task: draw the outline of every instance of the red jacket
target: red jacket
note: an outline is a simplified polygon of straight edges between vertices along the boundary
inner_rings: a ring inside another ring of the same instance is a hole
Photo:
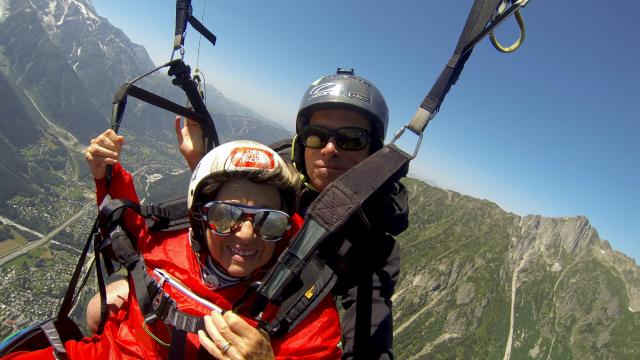
[[[224,309],[230,309],[235,300],[244,292],[245,286],[237,285],[217,290],[208,289],[202,280],[199,255],[192,251],[187,230],[164,232],[149,232],[142,217],[128,211],[125,220],[127,227],[138,241],[138,248],[143,255],[149,274],[155,269],[161,269],[170,274],[196,294]],[[64,345],[71,359],[155,359],[168,357],[168,349],[157,342],[142,328],[143,318],[136,299],[134,290],[130,281],[129,297],[115,316],[108,317],[103,334],[75,341],[69,341]],[[341,340],[340,322],[335,302],[331,296],[327,296],[294,330],[282,337],[272,339],[272,348],[277,359],[339,359],[341,355],[339,344]],[[109,192],[112,198],[128,199],[138,203],[131,175],[118,165],[114,167],[112,181]],[[162,287],[177,303],[180,310],[193,315],[202,316],[211,313],[208,309],[166,284]],[[170,338],[168,329],[160,320],[147,326],[147,330],[163,341],[168,343]],[[198,334],[188,334],[185,354],[185,358],[196,358],[199,346]],[[54,358],[51,347],[37,352],[10,355],[5,359],[12,359],[22,354],[26,358]],[[98,204],[106,196],[106,187],[104,181],[96,181]],[[299,229],[302,219],[295,214],[292,228]],[[267,308],[266,314],[275,312],[276,308]]]

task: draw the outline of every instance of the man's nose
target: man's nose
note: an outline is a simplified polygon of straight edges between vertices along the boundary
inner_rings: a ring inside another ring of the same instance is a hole
[[[324,147],[320,150],[323,155],[330,155],[337,154],[338,152],[338,148],[336,144],[335,139],[333,136],[331,136]]]

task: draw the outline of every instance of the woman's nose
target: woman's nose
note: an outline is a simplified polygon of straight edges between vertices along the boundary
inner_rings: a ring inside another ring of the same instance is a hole
[[[246,242],[253,240],[255,232],[254,226],[252,221],[248,219],[244,221],[243,221],[240,227],[236,232],[235,235],[238,239],[244,241],[248,241]]]

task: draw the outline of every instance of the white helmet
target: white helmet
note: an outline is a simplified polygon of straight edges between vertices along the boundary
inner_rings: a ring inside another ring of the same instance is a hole
[[[256,142],[245,140],[238,140],[223,144],[215,148],[203,157],[193,172],[188,189],[188,207],[191,213],[199,213],[199,209],[193,209],[194,205],[198,205],[201,200],[197,198],[200,194],[204,184],[216,184],[216,180],[219,180],[219,185],[233,178],[245,178],[254,182],[276,185],[281,191],[293,193],[294,199],[299,185],[294,170],[288,166],[278,154],[268,147]],[[295,210],[290,204],[286,204],[286,199],[284,199],[286,210],[290,211]]]

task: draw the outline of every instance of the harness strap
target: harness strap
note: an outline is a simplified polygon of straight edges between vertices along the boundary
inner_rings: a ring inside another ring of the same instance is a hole
[[[205,328],[202,318],[185,313],[179,310],[176,303],[167,293],[162,290],[162,285],[148,274],[144,260],[135,248],[127,232],[123,227],[122,217],[126,208],[136,211],[140,209],[138,205],[127,200],[116,199],[104,204],[100,213],[100,218],[105,220],[106,227],[110,229],[108,238],[114,258],[129,271],[138,303],[146,323],[161,320],[166,324],[181,331],[194,333]]]
[[[174,36],[174,51],[183,47],[184,43],[185,34],[187,27],[187,22],[193,26],[197,31],[214,45],[216,42],[216,36],[212,33],[192,15],[192,9],[191,0],[176,0],[176,24]]]
[[[74,302],[75,302],[75,297],[77,285],[88,253],[92,243],[93,236],[98,230],[99,222],[97,218],[95,219],[91,232],[87,238],[85,245],[77,263],[69,283],[64,297],[57,315],[57,318],[66,318],[70,312]]]
[[[187,201],[186,197],[184,197],[157,204],[150,203],[140,206],[140,212],[142,216],[154,220],[149,229],[153,231],[174,230],[188,228],[190,224],[188,216],[186,203]]]
[[[526,1],[512,1],[512,6],[496,16],[497,11],[503,0],[475,0],[453,54],[439,76],[436,82],[422,102],[418,110],[407,127],[416,134],[421,134],[429,122],[438,111],[446,95],[458,79],[475,45],[480,41],[504,20],[527,3]]]
[[[300,263],[306,264],[319,245],[328,238],[336,234],[355,213],[361,209],[363,203],[380,187],[389,181],[393,182],[406,175],[410,158],[407,154],[393,145],[387,145],[361,162],[328,185],[308,209],[303,227],[292,241],[283,256],[284,262],[279,259],[277,263],[266,276],[262,285],[257,292],[271,301],[278,303],[282,301],[281,296],[287,285],[300,275]]]
[[[181,360],[185,358],[185,349],[187,334],[188,333],[184,331],[176,328],[171,328],[171,341],[169,351],[169,355],[168,360]]]
[[[67,360],[67,353],[59,334],[56,328],[53,320],[50,320],[41,325],[41,329],[43,330],[46,337],[49,342],[53,348],[54,358],[61,360]]]
[[[280,307],[276,317],[263,328],[272,336],[281,336],[297,326],[325,297],[332,289],[337,281],[337,277],[331,268],[318,258],[314,257],[307,267],[305,267],[300,276],[301,285],[298,290],[284,301]]]
[[[101,243],[95,240],[100,238],[100,234],[95,234],[94,239],[95,264],[96,268],[96,275],[100,297],[100,317],[97,332],[99,335],[103,332],[107,317],[108,312],[106,299],[107,299],[106,291],[106,287],[102,271],[101,266],[100,256],[102,252],[101,249]],[[102,257],[107,261],[108,261],[106,257]]]
[[[184,34],[186,30],[186,26],[188,17],[192,10],[191,5],[191,0],[176,0],[176,19],[174,39],[174,51],[179,49],[183,46],[184,42]]]

